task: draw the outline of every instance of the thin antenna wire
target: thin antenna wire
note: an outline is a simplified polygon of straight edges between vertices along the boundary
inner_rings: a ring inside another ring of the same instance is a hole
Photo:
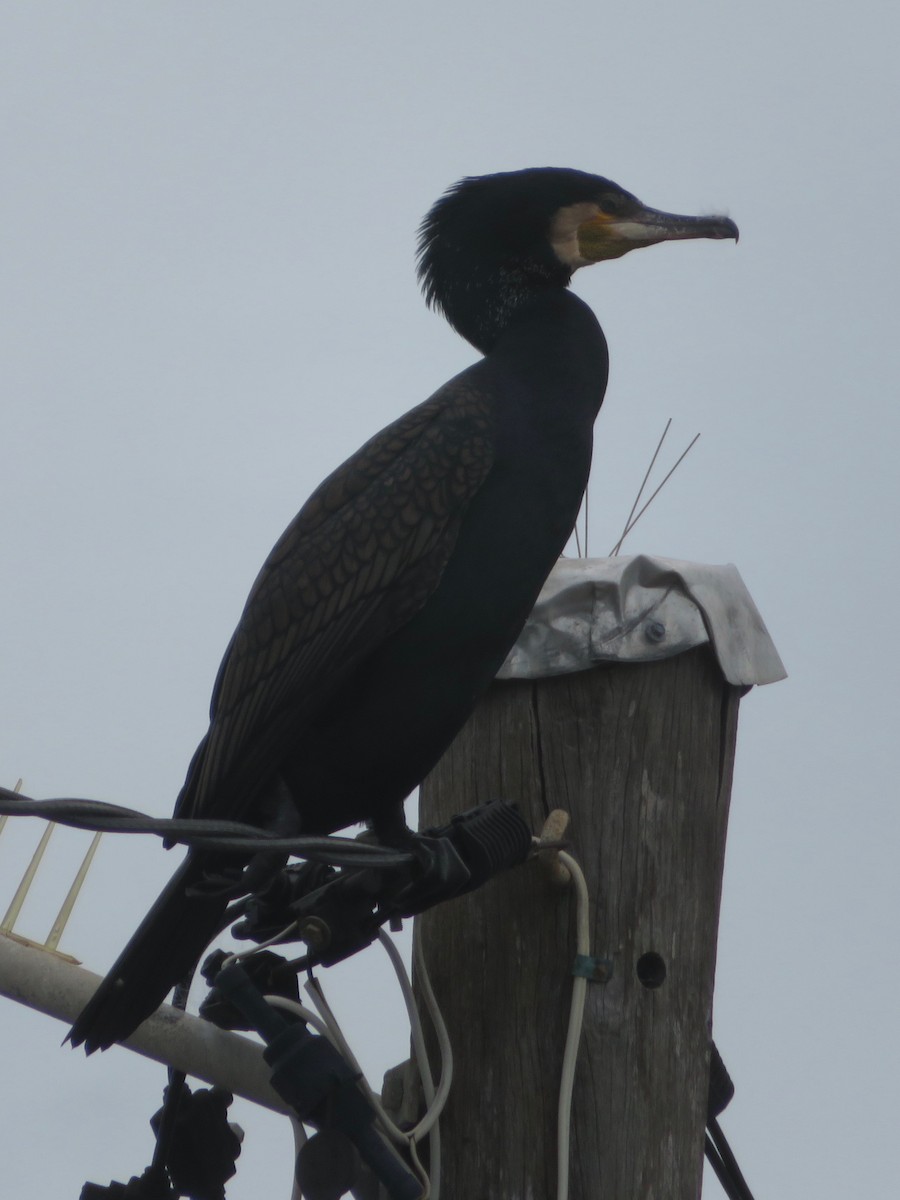
[[[63,934],[91,865],[102,835],[99,831],[93,838],[44,944],[45,948],[51,950],[56,950]]]
[[[11,933],[27,896],[50,838],[56,827],[55,822],[48,822],[42,834],[37,847],[0,925],[0,933]]]
[[[20,794],[23,784],[21,776],[17,781],[14,788],[12,789],[15,794]],[[0,832],[1,834],[8,818],[7,814],[0,816]]]
[[[698,433],[686,448],[641,509],[626,528],[616,548],[617,553],[626,537],[633,528],[683,460],[699,439],[701,433]]]
[[[586,483],[584,497],[584,536],[585,558],[589,557],[588,545],[589,523],[589,500],[588,485]]]
[[[42,945],[47,950],[56,951],[91,864],[102,834],[98,832],[94,836],[46,940]],[[41,862],[43,855],[57,823],[50,821],[47,825],[11,903],[0,923],[0,933],[11,933],[18,918]],[[20,795],[24,780],[18,778],[12,794]],[[0,817],[0,833],[6,823],[7,813]]]
[[[579,518],[583,512],[584,526],[584,546],[583,551],[578,525],[578,519],[577,517],[573,531],[576,544],[577,558],[588,557],[588,485],[586,484],[580,509],[578,514]]]
[[[659,453],[672,422],[671,416],[667,422],[651,460],[627,518],[621,536],[610,553],[610,558],[617,555],[630,527],[632,519]]]

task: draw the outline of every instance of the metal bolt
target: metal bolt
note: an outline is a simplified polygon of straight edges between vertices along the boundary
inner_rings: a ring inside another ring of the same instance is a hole
[[[607,983],[612,979],[613,973],[613,961],[610,959],[597,959],[594,965],[593,973],[591,977],[591,982],[602,983]]]
[[[663,641],[666,632],[665,625],[661,622],[657,620],[648,620],[644,627],[644,633],[647,640],[654,643],[658,643]]]
[[[302,922],[298,929],[299,938],[314,950],[321,950],[328,946],[331,939],[331,930],[327,923],[319,917],[311,916]]]

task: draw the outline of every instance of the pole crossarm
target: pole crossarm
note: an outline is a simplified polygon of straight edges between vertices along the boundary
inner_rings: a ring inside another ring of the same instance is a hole
[[[260,1044],[164,1004],[121,1045],[132,1051],[274,1111],[285,1114],[289,1109],[268,1082],[270,1070],[263,1057]],[[70,1024],[102,981],[100,977],[60,955],[31,945],[14,935],[0,935],[0,995]]]

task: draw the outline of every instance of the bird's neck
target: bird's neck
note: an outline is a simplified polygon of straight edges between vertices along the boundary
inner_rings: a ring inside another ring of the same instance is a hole
[[[515,265],[486,267],[482,264],[473,264],[470,270],[460,271],[446,287],[441,289],[440,306],[450,324],[465,338],[483,353],[487,354],[505,333],[527,316],[534,306],[565,292],[570,276],[568,270],[559,263],[529,263],[526,268]]]
[[[487,358],[505,371],[521,378],[522,384],[537,395],[554,397],[554,406],[582,409],[593,420],[603,399],[608,373],[608,352],[604,334],[591,308],[569,290],[548,289],[519,306],[487,354]]]

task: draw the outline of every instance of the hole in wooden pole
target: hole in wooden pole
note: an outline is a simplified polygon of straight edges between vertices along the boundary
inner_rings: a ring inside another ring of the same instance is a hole
[[[648,989],[655,989],[660,987],[666,979],[666,964],[660,955],[653,951],[643,954],[638,960],[636,966],[636,974],[641,984]]]

